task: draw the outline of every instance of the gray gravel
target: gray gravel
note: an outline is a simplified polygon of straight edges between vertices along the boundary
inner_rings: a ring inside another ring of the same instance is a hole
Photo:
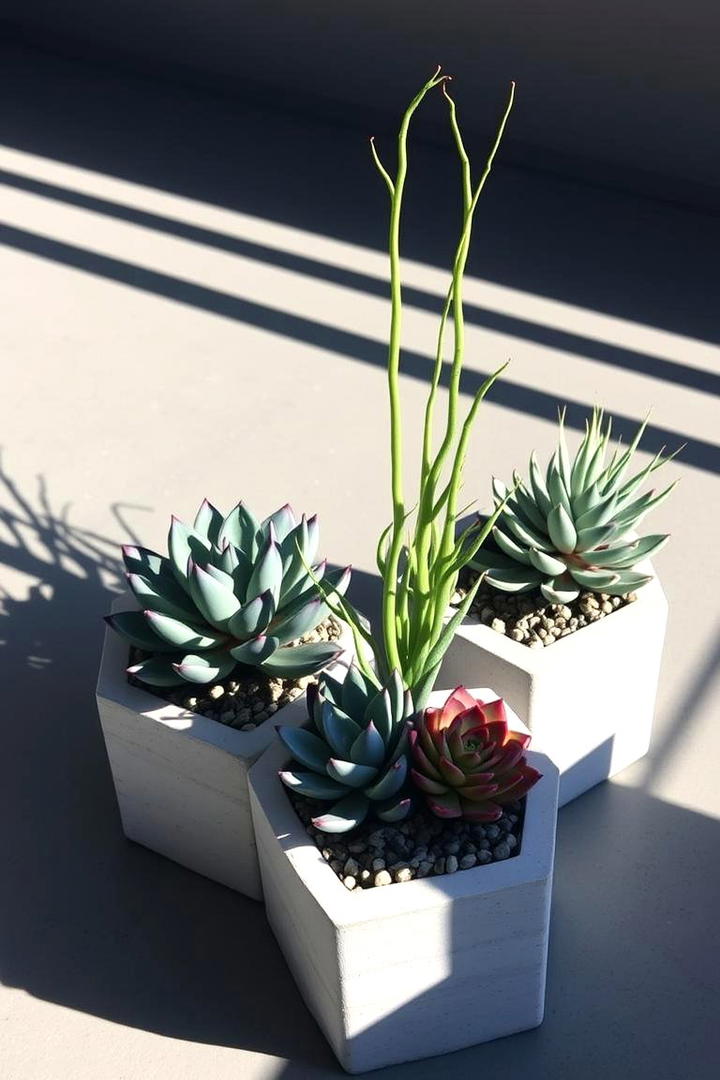
[[[610,614],[636,599],[636,594],[620,597],[584,592],[572,603],[557,605],[549,604],[539,592],[512,594],[481,586],[470,610],[474,616],[497,632],[531,648],[543,648]],[[471,574],[461,580],[452,602],[458,605],[476,577]]]
[[[269,677],[258,668],[243,668],[239,666],[231,675],[213,684],[203,685],[188,684],[179,688],[152,688],[129,676],[128,681],[166,701],[242,731],[253,731],[282,708],[303,693],[308,684],[314,680],[313,676],[296,679],[284,679]],[[305,635],[293,644],[338,640],[341,634],[341,625],[331,617],[314,630]],[[130,649],[131,663],[149,655],[137,649]]]
[[[524,800],[509,805],[498,822],[483,825],[457,820],[444,821],[433,816],[422,806],[401,823],[385,824],[375,820],[366,822],[349,836],[323,833],[314,828],[310,820],[325,807],[287,792],[288,796],[311,839],[315,842],[322,856],[348,890],[358,890],[464,871],[496,861],[502,861],[520,853]]]

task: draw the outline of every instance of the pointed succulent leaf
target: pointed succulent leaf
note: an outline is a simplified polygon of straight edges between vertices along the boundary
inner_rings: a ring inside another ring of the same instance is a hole
[[[651,557],[664,547],[669,539],[668,535],[653,534],[627,544],[621,544],[596,551],[588,552],[586,557],[594,566],[607,566],[619,570],[630,569],[643,560]]]
[[[577,542],[577,534],[571,518],[562,504],[557,504],[550,512],[548,516],[548,530],[553,543],[558,551],[562,553],[573,553]]]
[[[617,500],[614,494],[606,498],[598,505],[576,518],[575,525],[578,531],[590,528],[596,528],[606,524],[611,521],[616,511]]]
[[[363,729],[353,743],[350,749],[350,760],[356,763],[377,768],[382,764],[385,757],[386,749],[382,736],[378,732],[372,721],[367,727]]]
[[[235,592],[233,576],[212,562],[208,561],[204,566],[205,571],[227,590],[232,593]]]
[[[352,717],[364,718],[364,713],[369,697],[373,696],[374,690],[369,682],[362,673],[356,663],[353,662],[348,669],[344,681],[338,684],[340,688],[338,701],[345,713]]]
[[[620,570],[617,574],[617,579],[612,585],[604,587],[602,591],[610,595],[614,595],[623,596],[635,591],[648,583],[652,580],[651,576],[628,570]]]
[[[547,472],[547,489],[551,502],[554,506],[558,504],[562,506],[568,516],[572,514],[569,496],[557,462],[557,451],[549,464]]]
[[[361,727],[339,708],[327,701],[322,705],[321,716],[321,725],[322,733],[335,756],[342,758],[350,757],[351,747],[361,732]]]
[[[521,546],[509,537],[497,525],[492,530],[493,536],[498,546],[502,551],[516,562],[525,565],[530,565],[530,558],[527,546]]]
[[[585,479],[587,470],[594,448],[594,444],[591,438],[589,425],[586,420],[586,432],[572,466],[571,472],[570,493],[574,509],[576,500],[586,488]]]
[[[234,590],[236,587],[236,582],[234,574],[240,563],[240,559],[238,551],[232,544],[227,543],[218,561],[218,567],[232,578]]]
[[[140,574],[151,580],[159,576],[173,578],[171,565],[168,559],[149,549],[132,545],[123,545],[121,550],[124,564],[127,572]]]
[[[489,571],[485,577],[485,581],[502,591],[519,593],[531,590],[539,586],[542,578],[541,574],[530,567],[519,567],[507,569],[500,569]]]
[[[265,671],[278,677],[289,678],[300,678],[317,673],[337,659],[342,652],[342,648],[329,641],[299,645],[277,647],[269,657],[263,661],[263,667]],[[277,642],[277,637],[272,639]]]
[[[547,550],[551,547],[547,536],[532,528],[526,523],[521,522],[519,518],[506,508],[501,520],[506,533],[512,533],[514,537],[527,547],[534,547],[540,550]]]
[[[176,649],[198,650],[212,649],[218,647],[226,640],[226,636],[221,632],[216,632],[210,627],[198,627],[152,610],[146,610],[143,614],[148,626],[165,642]]]
[[[407,757],[401,756],[385,770],[377,781],[365,788],[365,795],[374,802],[389,799],[397,794],[406,782],[408,767]]]
[[[146,578],[138,574],[132,573],[126,575],[128,583],[139,604],[144,609],[152,609],[179,618],[201,618],[200,613],[190,597],[180,591],[171,595],[160,591]]]
[[[576,549],[579,552],[585,557],[592,553],[592,549],[608,543],[614,539],[617,531],[614,523],[610,522],[609,524],[579,530],[578,535]]]
[[[566,604],[576,599],[580,593],[580,588],[569,573],[567,573],[542,582],[540,588],[542,595],[552,604]]]
[[[583,569],[571,566],[570,572],[575,581],[584,588],[595,591],[603,591],[608,587],[616,583],[618,579],[618,575],[610,570],[599,570]]]
[[[270,525],[266,543],[255,564],[247,589],[247,598],[253,598],[269,589],[273,593],[276,603],[279,597],[282,580],[282,560],[279,549],[274,537],[274,528]]]
[[[410,797],[393,797],[383,804],[376,807],[376,814],[378,818],[389,823],[395,823],[406,819],[412,808],[412,801]]]
[[[346,789],[343,785],[327,776],[321,775],[315,772],[308,772],[297,770],[284,770],[279,773],[281,781],[290,789],[309,798],[324,799],[331,799],[340,797],[345,793]]]
[[[190,591],[193,599],[205,619],[218,629],[225,630],[231,617],[240,609],[240,602],[231,590],[220,583],[209,573],[196,564],[192,563],[190,568],[189,579]]]
[[[204,562],[210,550],[210,545],[207,539],[194,531],[177,518],[173,516],[168,537],[168,548],[173,571],[177,581],[185,588],[187,584],[188,569],[188,560],[192,558],[196,562]]]
[[[367,815],[369,808],[368,799],[360,792],[353,792],[336,803],[327,811],[321,815],[312,819],[312,825],[320,831],[330,833],[344,833],[359,826]]]
[[[151,652],[170,652],[177,651],[167,641],[152,632],[142,612],[138,611],[126,611],[105,616],[105,622],[113,629],[139,648]]]
[[[161,687],[180,686],[184,680],[177,672],[168,658],[153,657],[142,661],[127,668],[127,672],[148,685]]]
[[[295,760],[311,769],[324,775],[326,771],[326,767],[331,755],[329,747],[325,741],[310,731],[300,728],[293,728],[285,726],[278,726],[277,731],[281,740],[292,754]],[[324,797],[335,797],[332,795]]]
[[[262,522],[260,527],[263,533],[269,532],[270,525],[272,525],[275,533],[276,541],[280,544],[296,526],[297,522],[292,509],[289,504],[285,504],[269,516]]]
[[[229,649],[229,653],[237,662],[252,666],[264,666],[277,649],[278,645],[277,639],[269,635],[261,635]]]
[[[564,573],[567,568],[566,563],[561,560],[557,557],[534,549],[529,549],[528,554],[530,564],[543,575],[556,576]]]
[[[219,546],[222,547],[225,540],[245,554],[251,561],[255,559],[258,551],[258,535],[260,527],[259,523],[250,510],[240,501],[230,512],[224,520],[219,537]]]
[[[350,761],[335,758],[331,758],[326,767],[327,773],[333,779],[350,787],[361,789],[370,784],[376,777],[378,771],[376,767],[360,764]]]
[[[536,502],[542,514],[546,517],[552,507],[552,503],[549,496],[545,483],[540,470],[534,450],[530,457],[530,463],[529,470],[530,482]]]
[[[314,629],[328,617],[329,610],[323,600],[317,595],[292,613],[280,613],[273,624],[272,632],[279,640],[284,645],[300,637]]]
[[[264,633],[268,627],[275,614],[275,603],[271,591],[267,591],[243,606],[230,617],[227,624],[227,631],[235,638],[241,640]],[[277,637],[273,628],[272,636]]]
[[[179,663],[173,664],[174,670],[185,680],[195,683],[204,684],[229,675],[235,666],[235,661],[227,651],[221,649],[198,654],[185,654]]]
[[[333,705],[336,705],[346,713],[351,713],[343,704],[343,682],[336,678],[326,671],[322,675],[320,679],[320,690],[324,699]]]
[[[582,491],[578,496],[573,498],[573,512],[576,519],[596,507],[602,502],[604,497],[597,484],[593,484]]]
[[[366,725],[372,722],[384,741],[385,745],[389,745],[393,730],[393,708],[388,688],[383,688],[371,699],[366,708],[364,718]]]
[[[648,511],[664,502],[676,485],[677,480],[657,495],[653,490],[623,509],[616,517],[616,523],[625,528],[632,528]]]
[[[544,534],[546,531],[546,516],[542,514],[536,502],[528,492],[524,486],[520,483],[515,489],[514,500],[519,511],[530,524]],[[519,481],[519,477],[516,475],[514,480]]]
[[[193,528],[196,533],[208,540],[210,544],[218,546],[218,541],[223,522],[223,518],[220,512],[205,498],[198,511],[193,524]]]

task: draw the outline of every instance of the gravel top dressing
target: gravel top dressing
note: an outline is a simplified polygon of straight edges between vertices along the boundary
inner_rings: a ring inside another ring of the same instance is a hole
[[[550,604],[539,591],[515,594],[481,586],[469,612],[492,629],[520,643],[533,648],[545,647],[637,600],[635,593],[621,597],[585,591],[574,601],[560,605]],[[458,605],[477,577],[472,574],[463,577],[451,603]]]
[[[316,676],[285,679],[267,675],[259,668],[251,668],[238,665],[237,669],[227,677],[209,684],[193,684],[188,682],[185,686],[168,688],[152,687],[129,675],[129,682],[173,704],[240,730],[251,731],[303,693],[309,683],[315,681]],[[331,617],[293,644],[340,640],[341,626]],[[130,663],[135,663],[149,655],[138,649],[130,648]]]
[[[441,820],[421,808],[400,823],[389,824],[376,820],[368,820],[350,834],[330,834],[317,830],[310,821],[325,808],[322,804],[298,797],[289,792],[288,796],[308,835],[345,887],[350,890],[377,887],[456,872],[513,857],[519,853],[525,800],[509,804],[498,822],[478,824],[459,819]]]

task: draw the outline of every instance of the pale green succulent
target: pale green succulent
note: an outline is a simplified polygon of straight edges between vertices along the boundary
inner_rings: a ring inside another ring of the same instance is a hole
[[[622,597],[645,585],[652,577],[633,568],[657,552],[666,543],[668,535],[648,535],[638,540],[634,531],[646,513],[666,499],[675,483],[656,495],[653,490],[636,498],[637,490],[651,473],[671,459],[660,452],[647,466],[625,481],[625,475],[647,424],[643,422],[629,447],[623,450],[619,444],[606,463],[612,420],[604,426],[603,411],[596,408],[586,426],[586,434],[571,464],[565,440],[561,415],[559,444],[543,477],[534,452],[530,459],[528,483],[514,473],[514,488],[510,490],[499,480],[492,481],[496,507],[506,501],[504,511],[491,532],[495,542],[483,545],[470,563],[473,569],[485,572],[484,582],[500,590],[517,593],[539,589],[548,602],[559,604],[574,600],[583,589]]]
[[[314,800],[328,801],[332,804],[328,810],[313,819],[313,825],[321,831],[338,834],[356,828],[369,814],[387,822],[403,821],[411,809],[411,800],[405,789],[408,767],[408,722],[414,712],[412,699],[397,671],[380,690],[353,665],[342,683],[325,673],[319,683],[308,688],[307,704],[311,727],[307,729],[277,727],[280,737],[295,759],[292,768],[279,773],[283,783],[294,792]]]
[[[173,516],[168,539],[169,557],[130,544],[122,547],[128,583],[142,609],[105,616],[109,625],[136,646],[152,655],[127,669],[129,673],[148,685],[168,687],[188,682],[204,684],[227,676],[240,664],[260,668],[274,677],[295,678],[317,673],[338,656],[341,650],[332,641],[290,645],[324,621],[330,613],[314,582],[321,579],[331,594],[343,593],[349,584],[350,568],[327,571],[325,562],[313,567],[319,539],[317,517],[297,521],[289,505],[284,506],[260,523],[241,502],[225,517],[205,499],[191,528]]]

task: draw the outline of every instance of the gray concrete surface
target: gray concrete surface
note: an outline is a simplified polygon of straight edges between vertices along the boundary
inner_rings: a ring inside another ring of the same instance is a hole
[[[161,546],[171,512],[189,516],[205,493],[225,507],[242,495],[264,514],[286,499],[321,516],[324,551],[356,566],[355,597],[371,612],[376,606],[373,543],[389,512],[383,344],[387,325],[384,195],[358,133],[9,49],[1,55],[0,177],[2,192],[0,327],[3,373],[0,663],[2,667],[0,1073],[9,1080],[328,1079],[341,1074],[287,974],[260,907],[123,840],[93,699],[102,623],[117,576],[116,544],[133,536]],[[475,1076],[599,1080],[606,1077],[707,1080],[717,1074],[718,783],[717,434],[717,218],[503,167],[486,192],[470,271],[467,392],[489,368],[512,356],[506,379],[483,410],[467,471],[467,494],[487,504],[488,478],[553,445],[555,403],[569,401],[572,426],[595,401],[607,405],[624,433],[654,404],[647,449],[688,444],[668,473],[683,481],[651,526],[674,534],[657,564],[672,607],[654,743],[648,759],[561,811],[546,1020],[539,1030],[436,1060],[387,1070],[396,1080]],[[452,154],[416,145],[407,222],[408,346],[403,383],[412,470],[450,234],[457,221],[457,170]],[[467,1009],[484,1008],[469,992]]]
[[[188,80],[264,96],[281,95],[288,104],[337,114],[341,110],[363,125],[371,119],[376,135],[388,114],[395,125],[399,103],[409,99],[419,81],[440,62],[462,80],[468,124],[481,131],[498,110],[509,78],[515,78],[522,89],[506,152],[518,161],[576,173],[634,190],[664,192],[684,201],[716,201],[720,184],[720,158],[717,151],[720,86],[715,49],[720,31],[720,8],[714,0],[607,0],[601,5],[555,0],[520,4],[459,0],[366,0],[341,3],[282,0],[116,0],[112,4],[86,0],[5,0],[1,16],[32,39],[103,58],[114,55],[153,74],[165,68]]]

